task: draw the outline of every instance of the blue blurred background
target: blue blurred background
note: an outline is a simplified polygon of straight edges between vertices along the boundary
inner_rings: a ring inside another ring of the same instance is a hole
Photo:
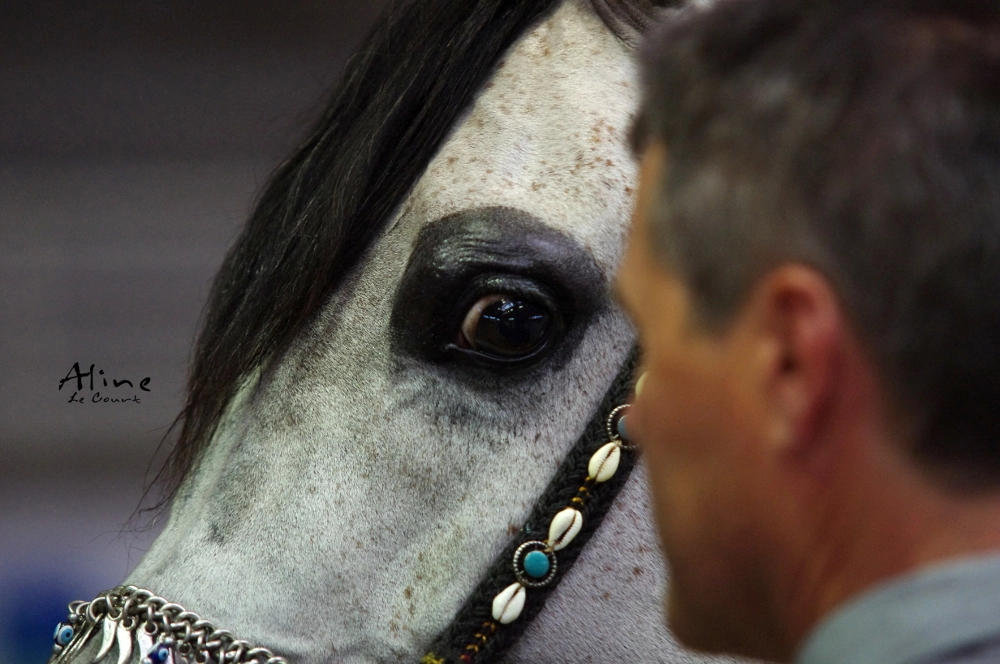
[[[42,662],[49,656],[53,629],[71,599],[88,599],[121,581],[149,545],[159,526],[151,516],[130,519],[141,499],[157,446],[179,407],[190,346],[213,273],[245,217],[257,189],[313,117],[348,56],[385,2],[243,0],[135,2],[8,1],[0,4],[0,664]],[[72,390],[57,387],[75,363],[136,384],[107,390],[104,396],[140,397],[140,403],[92,403],[89,389],[82,392],[85,403],[69,403]],[[138,391],[137,382],[148,375],[150,392]]]

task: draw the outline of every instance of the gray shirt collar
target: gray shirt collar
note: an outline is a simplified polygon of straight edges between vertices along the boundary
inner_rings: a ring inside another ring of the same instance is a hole
[[[898,664],[933,661],[942,655],[1000,639],[1000,555],[964,559],[932,567],[880,585],[837,609],[812,632],[796,659],[797,664]]]

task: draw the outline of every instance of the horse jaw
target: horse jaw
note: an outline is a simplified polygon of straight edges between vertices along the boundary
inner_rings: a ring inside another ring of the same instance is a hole
[[[612,305],[595,317],[568,362],[517,390],[473,391],[445,371],[396,358],[389,322],[396,290],[418,233],[427,224],[457,211],[502,206],[519,209],[577,241],[592,257],[608,283],[620,256],[631,207],[635,167],[623,138],[637,99],[632,56],[581,0],[569,0],[522,37],[429,166],[387,230],[273,372],[247,384],[228,411],[203,459],[181,488],[164,531],[129,578],[247,640],[267,646],[297,663],[414,661],[451,617],[522,520],[603,396],[632,344],[632,329]],[[640,472],[595,540],[511,657],[540,657],[548,662],[607,661],[639,652],[670,660],[672,649],[659,612],[663,572],[646,510]]]

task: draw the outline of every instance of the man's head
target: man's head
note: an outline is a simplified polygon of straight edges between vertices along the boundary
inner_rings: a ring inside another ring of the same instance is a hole
[[[632,418],[650,467],[659,527],[674,575],[667,613],[680,639],[691,646],[785,659],[820,615],[870,583],[931,560],[994,545],[978,533],[934,535],[936,524],[962,521],[955,510],[992,508],[1000,505],[1000,211],[1000,4],[992,0],[721,0],[709,9],[690,12],[665,26],[646,43],[642,57],[645,97],[634,139],[643,163],[633,236],[619,277],[619,292],[638,326],[648,372]]]

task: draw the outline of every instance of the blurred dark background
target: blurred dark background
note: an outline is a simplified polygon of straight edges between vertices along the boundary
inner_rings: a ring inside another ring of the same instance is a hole
[[[212,277],[267,176],[301,136],[385,1],[165,0],[154,2],[68,1],[0,2],[0,664],[43,662],[51,648],[51,633],[70,599],[88,599],[123,580],[160,527],[146,517],[129,520],[140,501],[156,447],[179,408],[190,349]],[[94,392],[87,377],[73,404],[76,380],[58,386],[77,362],[84,373],[95,364]],[[93,403],[94,393],[117,398],[138,397],[140,402]],[[139,390],[139,381],[147,376],[149,392]],[[116,388],[110,379],[132,381]]]

